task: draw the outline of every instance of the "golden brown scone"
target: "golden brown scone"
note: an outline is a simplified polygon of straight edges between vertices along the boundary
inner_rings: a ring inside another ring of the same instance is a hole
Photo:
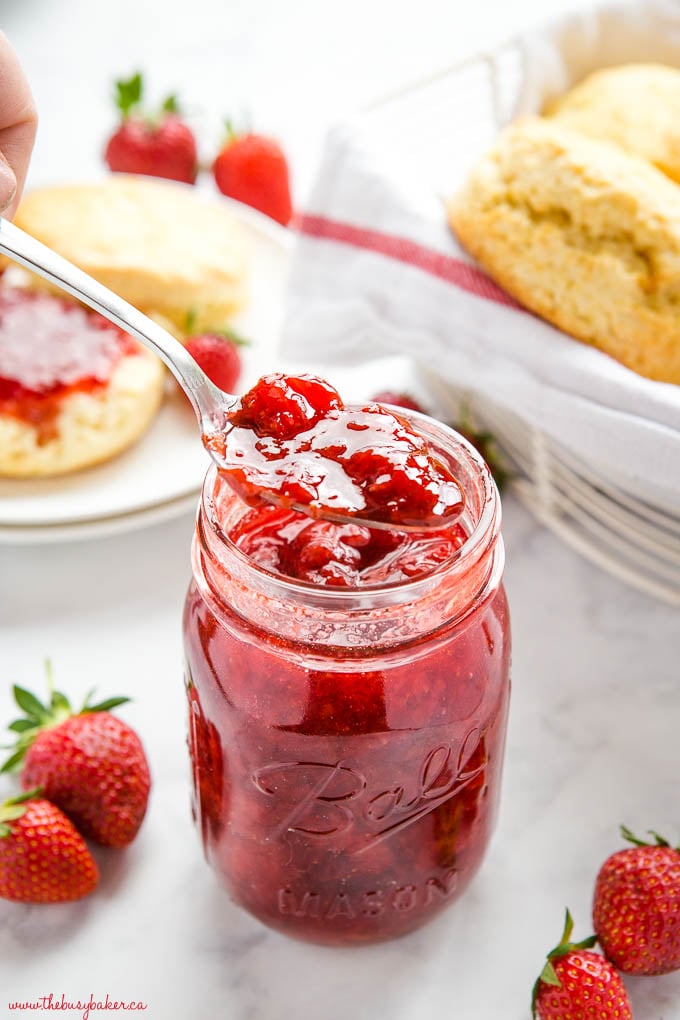
[[[54,429],[46,439],[32,424],[11,415],[0,413],[0,476],[20,478],[55,476],[71,472],[106,461],[136,442],[145,432],[159,409],[164,388],[164,370],[159,360],[145,348],[138,353],[124,357],[115,368],[107,386],[92,392],[74,392],[63,398]]]
[[[112,174],[98,182],[42,188],[25,194],[14,219],[17,224],[145,312],[160,315],[183,331],[192,312],[194,330],[223,327],[246,300],[247,237],[229,210],[216,202],[207,201],[189,187],[145,177]]]
[[[599,140],[612,142],[648,160],[676,182],[680,182],[680,70],[665,65],[651,64],[628,64],[594,72],[550,106],[546,113],[566,126]]]
[[[505,129],[494,147],[474,169],[464,189],[448,202],[449,223],[461,242],[496,282],[524,305],[568,333],[603,350],[633,370],[652,379],[680,384],[680,189],[646,161],[623,152],[620,148],[584,137],[553,120],[526,118]]]

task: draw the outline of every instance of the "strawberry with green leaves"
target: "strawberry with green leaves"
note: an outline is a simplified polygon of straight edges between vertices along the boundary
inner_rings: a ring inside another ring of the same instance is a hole
[[[216,184],[221,193],[256,209],[285,226],[289,223],[292,217],[292,204],[288,164],[285,154],[277,141],[255,133],[237,133],[227,120],[227,137],[213,164],[213,173]]]
[[[130,700],[120,696],[92,705],[89,694],[81,709],[75,713],[67,698],[60,691],[50,690],[49,704],[43,704],[29,691],[15,685],[14,698],[25,714],[10,725],[17,738],[13,753],[0,770],[6,772],[21,768],[21,780],[24,790],[40,785],[45,796],[66,814],[83,836],[110,847],[126,847],[136,836],[146,812],[150,788],[150,774],[144,750],[137,734],[110,710]]]
[[[632,1020],[631,1006],[621,978],[610,962],[601,954],[590,951],[597,939],[594,935],[578,943],[572,943],[573,921],[570,913],[567,909],[564,931],[560,942],[547,956],[546,963],[534,986],[532,998],[532,1015],[539,1020]]]
[[[619,970],[632,975],[659,975],[680,969],[680,848],[674,848],[662,837],[651,831],[654,842],[650,843],[637,839],[629,829],[622,827],[621,832],[624,838],[633,845],[615,853],[604,862],[597,876],[593,906],[593,924],[604,953]]]
[[[499,451],[494,435],[486,429],[477,427],[473,422],[471,414],[467,405],[463,404],[460,410],[459,419],[452,427],[471,443],[486,462],[500,492],[503,490],[512,476],[506,465],[502,456]]]
[[[248,341],[232,329],[206,331],[188,336],[184,341],[185,347],[212,382],[225,392],[231,394],[235,393],[242,371],[241,348],[248,345]]]
[[[79,899],[93,891],[99,880],[98,869],[86,844],[69,819],[53,804],[42,796],[39,788],[10,799],[0,806],[0,898],[26,903],[60,903]]]
[[[192,184],[196,181],[198,165],[196,140],[192,131],[183,119],[175,95],[168,96],[158,111],[152,115],[145,114],[142,107],[143,83],[141,74],[137,73],[130,79],[116,82],[116,102],[121,118],[120,124],[108,141],[105,151],[105,160],[111,171],[155,176]]]

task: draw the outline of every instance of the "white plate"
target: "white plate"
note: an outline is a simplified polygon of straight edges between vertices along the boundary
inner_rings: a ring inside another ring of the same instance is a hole
[[[0,526],[0,543],[18,545],[48,544],[100,538],[118,534],[161,523],[185,513],[196,512],[200,496],[198,491],[187,496],[158,506],[110,517],[94,518],[89,521],[81,521],[71,524],[58,525],[9,527]]]
[[[202,447],[196,420],[187,402],[169,378],[170,393],[154,423],[139,443],[108,463],[80,472],[54,479],[0,480],[0,542],[63,541],[102,535],[144,526],[183,512],[196,501],[209,459]],[[248,235],[250,250],[250,296],[246,308],[233,320],[234,327],[252,342],[242,350],[243,372],[238,388],[245,391],[264,372],[272,370],[283,305],[283,296],[291,243],[289,231],[255,211],[229,199],[196,190],[197,201],[226,202]]]

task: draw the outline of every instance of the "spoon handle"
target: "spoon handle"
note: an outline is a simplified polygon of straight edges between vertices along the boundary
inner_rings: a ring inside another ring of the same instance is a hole
[[[225,412],[236,398],[221,391],[212,383],[180,342],[160,325],[45,245],[5,219],[0,218],[0,252],[32,272],[42,277],[87,305],[136,338],[163,360],[189,398],[204,433],[210,431],[224,419]]]

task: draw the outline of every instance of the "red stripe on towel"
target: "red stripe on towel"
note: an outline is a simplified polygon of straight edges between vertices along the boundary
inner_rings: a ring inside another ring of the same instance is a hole
[[[408,239],[310,214],[302,214],[295,223],[295,228],[303,235],[334,241],[377,253],[416,267],[460,288],[476,296],[515,308],[522,307],[479,269],[461,260],[422,246]]]

